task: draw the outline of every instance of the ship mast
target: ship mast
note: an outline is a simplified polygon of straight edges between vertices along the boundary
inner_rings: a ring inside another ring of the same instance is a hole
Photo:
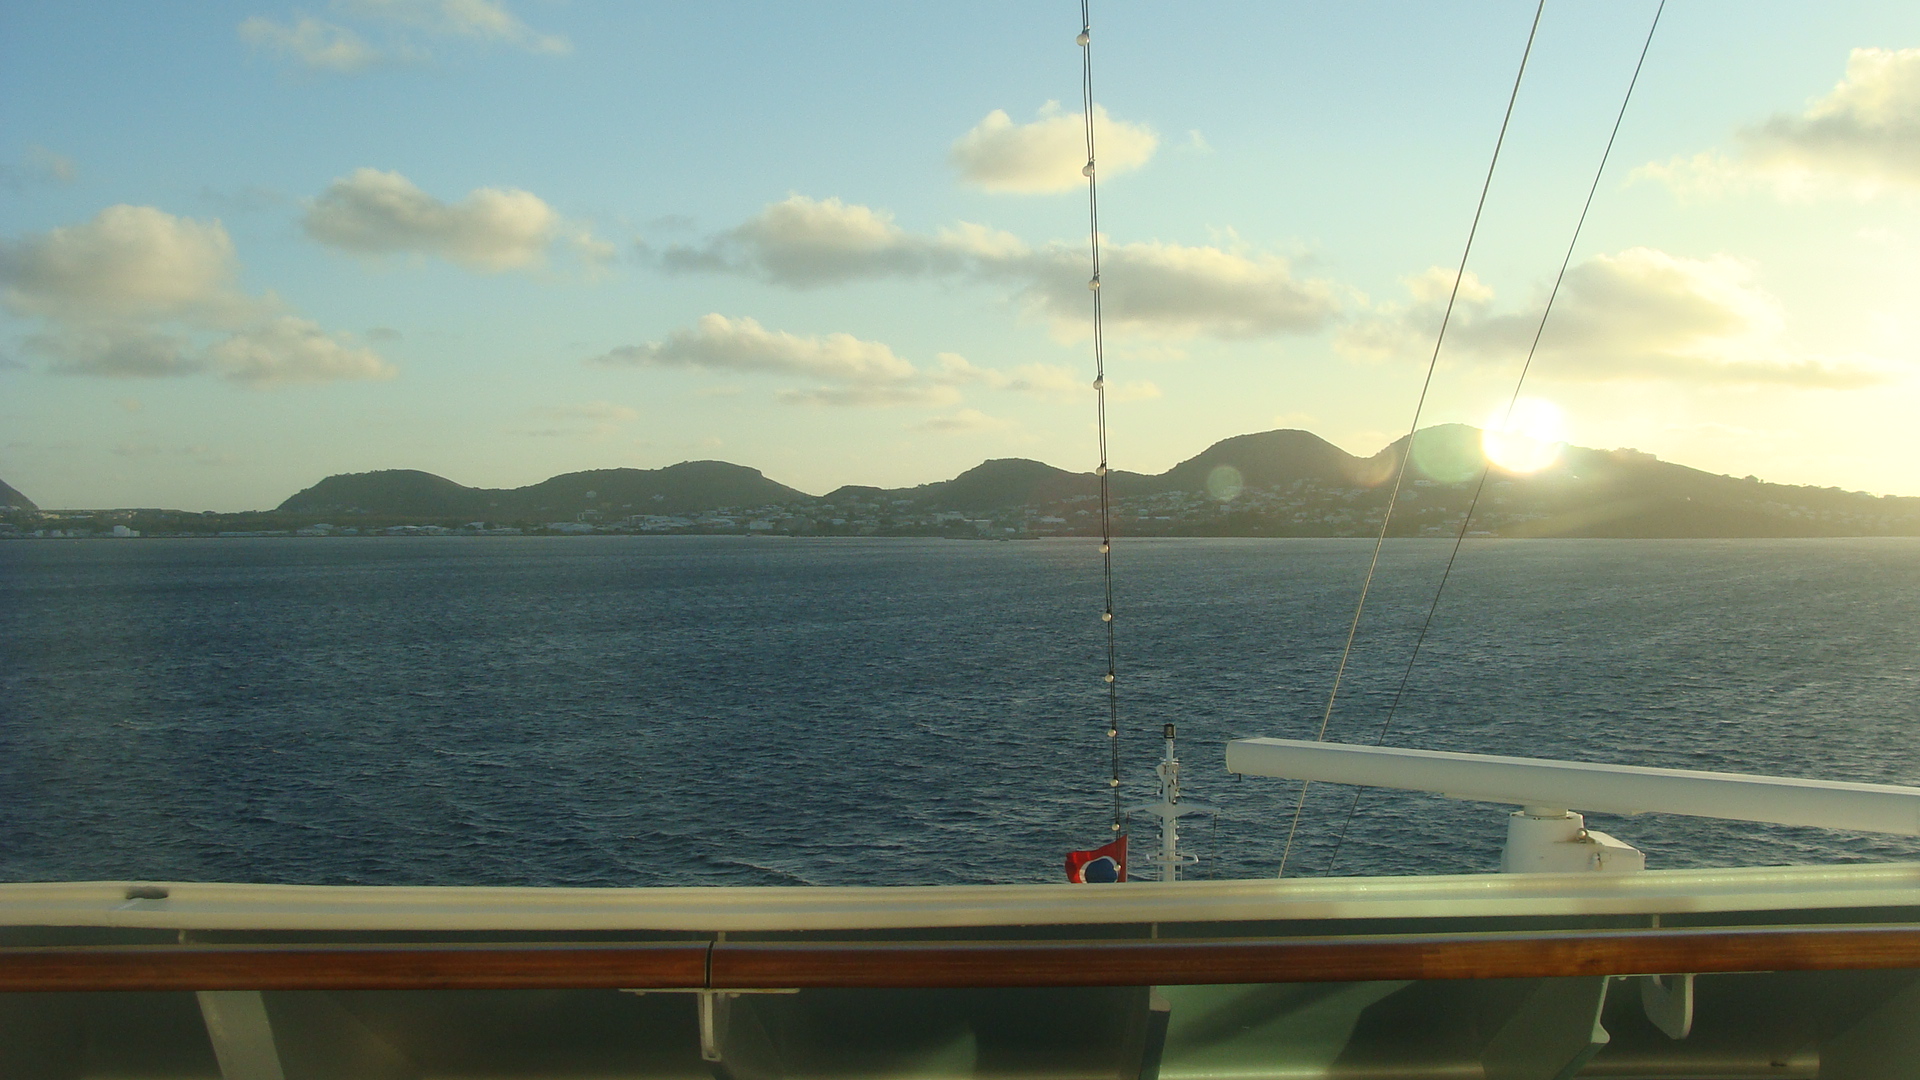
[[[1156,768],[1160,783],[1160,801],[1133,808],[1138,812],[1151,813],[1160,819],[1161,842],[1158,852],[1142,860],[1157,867],[1160,881],[1177,881],[1181,867],[1199,863],[1198,856],[1180,853],[1178,820],[1185,815],[1218,812],[1215,808],[1201,803],[1181,801],[1180,782],[1180,763],[1176,753],[1176,725],[1168,722],[1163,727],[1163,756]]]

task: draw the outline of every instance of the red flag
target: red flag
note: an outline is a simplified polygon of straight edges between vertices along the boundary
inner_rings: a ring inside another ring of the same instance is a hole
[[[1074,883],[1102,883],[1125,882],[1127,878],[1127,836],[1122,834],[1107,845],[1087,851],[1067,852],[1065,864],[1068,881]]]

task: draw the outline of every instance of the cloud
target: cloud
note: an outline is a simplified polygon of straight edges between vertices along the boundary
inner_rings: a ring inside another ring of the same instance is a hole
[[[110,447],[111,454],[130,459],[150,459],[162,457],[190,458],[193,464],[206,466],[230,466],[242,463],[242,459],[234,454],[216,451],[206,444],[165,445],[131,440],[123,440]]]
[[[590,361],[598,365],[680,367],[718,371],[786,374],[860,383],[907,381],[919,374],[912,364],[894,354],[884,343],[862,340],[845,333],[803,337],[780,331],[768,331],[752,318],[733,319],[711,312],[692,328],[676,330],[663,341],[617,348]]]
[[[571,52],[571,44],[564,36],[540,33],[531,29],[498,0],[350,0],[344,7],[361,16],[442,36],[460,37],[486,43],[499,43],[542,54],[561,55]]]
[[[909,430],[945,433],[959,433],[1004,430],[1010,429],[1015,425],[1010,421],[989,416],[975,409],[966,408],[949,415],[932,417],[907,426]]]
[[[1035,250],[1012,234],[967,222],[926,234],[903,230],[887,212],[833,198],[817,200],[796,194],[700,246],[670,246],[657,257],[667,270],[741,274],[791,288],[809,288],[858,280],[961,277],[1009,289],[1068,334],[1082,332],[1091,318],[1086,255],[1079,247],[1057,244]],[[1272,254],[1244,254],[1217,246],[1138,243],[1104,246],[1102,296],[1105,316],[1116,324],[1143,333],[1173,337],[1200,335],[1236,339],[1318,331],[1342,309],[1344,291],[1327,282],[1296,277],[1288,261]]]
[[[1875,360],[1816,357],[1795,351],[1786,341],[1784,318],[1777,300],[1754,284],[1752,266],[1725,254],[1696,260],[1642,247],[1588,259],[1569,270],[1540,345],[1534,374],[1569,381],[1660,380],[1710,384],[1766,384],[1848,388],[1884,381],[1888,375]],[[1436,267],[1408,282],[1412,304],[1386,305],[1344,329],[1335,344],[1343,353],[1363,359],[1423,359],[1431,349],[1453,272]],[[1469,274],[1462,284],[1444,355],[1515,366],[1523,359],[1538,324],[1538,309],[1496,313],[1493,291]]]
[[[309,320],[289,316],[282,316],[213,344],[206,354],[214,369],[229,379],[257,386],[328,382],[350,379],[377,379],[390,376],[391,368],[372,350],[347,344]]]
[[[940,366],[931,374],[934,381],[949,385],[979,384],[992,389],[1014,392],[1051,400],[1076,401],[1090,399],[1094,389],[1093,382],[1068,367],[1038,363],[1021,365],[1009,371],[981,368],[954,354],[940,354]],[[1109,385],[1108,396],[1110,401],[1139,400],[1161,396],[1158,387],[1148,381]]]
[[[1071,190],[1085,185],[1084,167],[1088,163],[1084,114],[1061,114],[1058,102],[1047,102],[1032,123],[1016,124],[1004,110],[994,110],[952,144],[948,157],[965,182],[989,191],[1015,193],[1041,193]],[[1094,106],[1094,129],[1100,175],[1110,176],[1137,169],[1151,160],[1159,141],[1152,128],[1111,119],[1102,107]]]
[[[18,165],[0,165],[0,187],[15,191],[23,191],[31,186],[43,184],[70,185],[78,179],[78,167],[71,158],[39,145],[28,145]]]
[[[960,400],[960,394],[950,387],[931,385],[886,385],[874,386],[825,387],[781,390],[776,397],[783,403],[801,405],[871,407],[920,406],[939,407],[954,404]]]
[[[792,404],[877,407],[954,405],[961,400],[961,388],[973,386],[1045,397],[1085,397],[1091,393],[1089,382],[1060,366],[1030,364],[1007,371],[977,366],[957,354],[941,353],[933,365],[924,369],[897,355],[888,345],[842,333],[806,337],[767,329],[751,317],[733,318],[710,312],[693,327],[678,329],[660,341],[616,348],[586,361],[598,366],[679,368],[721,373],[801,377],[831,385],[780,389],[777,400]],[[1159,396],[1151,383],[1136,383],[1118,391],[1133,398]],[[701,393],[736,393],[735,387]]]
[[[634,408],[604,401],[593,401],[584,403],[537,407],[529,410],[527,414],[556,426],[537,429],[508,428],[508,434],[541,437],[559,437],[578,436],[605,437],[638,420],[642,414]]]
[[[659,254],[660,263],[671,271],[714,271],[744,274],[789,287],[806,288],[864,279],[910,277],[962,271],[969,258],[992,254],[1025,252],[1024,245],[1010,235],[967,223],[932,237],[909,233],[894,223],[891,213],[833,198],[816,200],[798,194],[768,206],[745,223],[698,246],[674,245]]]
[[[454,204],[431,197],[399,173],[363,168],[334,181],[309,205],[301,223],[309,236],[329,246],[363,255],[407,254],[439,257],[457,265],[492,273],[541,265],[550,244],[564,236],[591,269],[610,259],[613,251],[582,226],[568,224],[547,203],[531,193],[520,189],[478,188]]]
[[[348,74],[363,71],[394,59],[368,43],[351,29],[302,15],[290,24],[283,24],[263,16],[251,16],[237,27],[240,39],[257,50],[273,53],[310,71]]]
[[[1920,48],[1897,50],[1866,48],[1851,51],[1845,75],[1833,90],[1798,114],[1777,114],[1757,126],[1737,131],[1733,153],[1712,151],[1643,167],[1634,174],[1661,180],[1684,193],[1709,195],[1758,183],[1790,197],[1840,193],[1864,197],[1887,191],[1920,189]]]
[[[1297,278],[1287,260],[1271,254],[1244,255],[1214,246],[1193,246],[1152,242],[1102,246],[1101,300],[1104,320],[1139,332],[1170,337],[1208,336],[1230,340],[1319,331],[1340,311],[1340,290],[1328,282]],[[1022,285],[1021,295],[1036,309],[1066,328],[1092,323],[1085,255],[1057,244],[1025,258],[998,261],[993,269]]]
[[[332,7],[340,17],[362,23],[362,29],[301,15],[286,23],[263,16],[249,17],[238,26],[238,37],[256,50],[269,53],[311,72],[353,74],[384,66],[418,64],[431,60],[436,40],[458,39],[483,48],[500,44],[539,54],[562,55],[572,50],[566,37],[532,30],[498,0],[338,0]],[[362,31],[375,31],[380,43],[370,42]]]
[[[537,408],[531,411],[534,415],[553,420],[582,420],[602,424],[624,424],[634,422],[640,418],[639,411],[630,407],[603,401],[594,401],[585,403]]]
[[[89,222],[0,242],[0,301],[12,314],[41,320],[43,330],[25,340],[28,351],[47,360],[55,372],[112,377],[161,377],[210,372],[240,383],[257,386],[390,377],[394,370],[379,356],[286,311],[278,298],[246,296],[234,285],[237,265],[232,242],[219,222],[179,218],[152,207],[117,205],[101,211]]]

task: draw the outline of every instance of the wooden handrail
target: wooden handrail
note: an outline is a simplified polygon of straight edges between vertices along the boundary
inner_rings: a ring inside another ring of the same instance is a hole
[[[1802,929],[1689,929],[1184,942],[1171,940],[1100,943],[993,943],[842,945],[722,943],[712,953],[712,976],[715,986],[833,987],[1102,986],[1459,979],[1741,971],[1920,968],[1920,926]]]
[[[830,988],[1048,987],[1500,978],[1661,973],[1920,968],[1920,925],[1618,930],[1327,938],[1089,942],[743,942],[587,945],[502,944],[473,946],[321,945],[302,946],[180,945],[0,949],[0,991],[575,988]]]
[[[0,949],[0,991],[209,990],[543,989],[612,987],[701,988],[707,984],[708,942],[664,944],[580,945],[550,946],[521,943],[475,946],[263,946],[181,945]]]

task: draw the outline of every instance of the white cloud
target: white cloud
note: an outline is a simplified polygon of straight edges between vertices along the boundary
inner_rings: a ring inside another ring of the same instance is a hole
[[[1145,380],[1112,383],[1108,388],[1107,396],[1110,403],[1124,403],[1156,399],[1162,397],[1163,393],[1156,383]]]
[[[1063,366],[1027,364],[1008,370],[980,367],[953,353],[940,353],[934,364],[924,370],[896,354],[888,345],[842,333],[808,336],[769,330],[750,317],[734,318],[710,312],[693,327],[678,329],[660,341],[616,348],[587,361],[600,366],[668,367],[720,372],[797,377],[824,381],[832,385],[781,389],[777,399],[792,404],[855,406],[947,406],[960,402],[962,387],[977,387],[1049,398],[1084,399],[1092,395],[1091,382]],[[1110,400],[1133,400],[1159,396],[1158,388],[1142,381],[1109,388]],[[735,387],[701,393],[738,393]]]
[[[233,290],[234,248],[219,221],[202,222],[176,217],[153,208],[122,204],[100,211],[91,222],[8,242],[0,250],[0,272],[5,274],[7,307],[19,313],[72,322],[190,317],[202,321],[242,317],[256,305]]]
[[[720,271],[749,274],[780,285],[803,288],[856,280],[959,272],[974,258],[1004,257],[1024,253],[1025,247],[1015,236],[966,222],[931,237],[910,233],[895,224],[891,213],[833,198],[818,200],[798,195],[767,206],[747,222],[699,247],[675,245],[661,253],[661,263],[671,270]]]
[[[953,404],[960,400],[960,394],[950,387],[931,385],[884,385],[825,387],[781,390],[777,396],[782,403],[800,405],[874,407],[917,406],[939,407]]]
[[[1885,381],[1884,367],[1871,359],[1819,357],[1797,351],[1788,344],[1779,302],[1754,283],[1751,265],[1726,255],[1694,260],[1643,247],[1591,258],[1569,270],[1540,345],[1533,375],[1569,381],[1662,380],[1708,384],[1776,384],[1845,388]],[[1336,345],[1348,355],[1364,358],[1425,359],[1437,330],[1453,272],[1436,268],[1408,281],[1412,304],[1384,306],[1343,330]],[[1445,355],[1514,366],[1522,362],[1538,324],[1538,308],[1498,314],[1492,291],[1469,274],[1449,327]]]
[[[640,412],[633,408],[604,401],[593,401],[577,404],[536,408],[532,411],[534,415],[556,420],[583,420],[598,423],[621,424],[634,422],[640,418]]]
[[[547,422],[550,426],[538,429],[510,428],[508,433],[525,436],[550,437],[587,436],[599,439],[614,434],[623,427],[637,421],[641,415],[637,409],[604,400],[564,405],[536,407],[528,410],[528,415]]]
[[[207,371],[252,386],[390,377],[394,370],[377,355],[288,312],[276,298],[247,296],[235,286],[236,261],[231,240],[220,223],[179,218],[152,207],[117,205],[101,211],[89,222],[0,242],[0,300],[13,314],[40,319],[44,330],[28,338],[27,350],[47,359],[55,372],[116,377],[158,377]]]
[[[350,379],[380,379],[392,374],[387,364],[372,350],[347,344],[309,320],[290,316],[282,316],[214,343],[206,353],[213,369],[229,379],[256,386],[305,383],[319,383]]]
[[[457,203],[446,203],[424,192],[399,173],[363,168],[336,180],[309,205],[302,224],[309,236],[330,246],[365,255],[401,253],[436,256],[465,267],[493,272],[539,265],[564,224],[560,216],[539,197],[519,189],[479,188]],[[592,254],[594,243],[590,234],[576,234],[569,238]]]
[[[45,184],[70,185],[78,179],[78,167],[72,159],[40,145],[28,145],[19,165],[0,165],[0,187],[22,192],[32,185]]]
[[[1200,336],[1239,339],[1318,331],[1340,310],[1340,290],[1328,282],[1298,278],[1287,260],[1271,254],[1244,255],[1214,246],[1192,246],[1152,242],[1102,246],[1101,298],[1103,319],[1139,332],[1172,337]],[[1054,246],[1027,258],[1004,260],[993,267],[1001,274],[1024,282],[1023,296],[1038,309],[1063,327],[1091,324],[1091,309],[1085,255],[1065,246]]]
[[[1011,234],[968,222],[923,235],[900,228],[886,212],[832,198],[819,201],[795,194],[700,247],[672,246],[659,255],[668,270],[738,273],[798,289],[862,279],[961,276],[1014,289],[1034,309],[1071,334],[1081,332],[1091,318],[1086,255],[1077,247],[1056,244],[1036,251]],[[1271,254],[1243,254],[1217,246],[1138,243],[1104,246],[1102,295],[1105,317],[1128,329],[1168,337],[1201,335],[1232,339],[1317,331],[1339,312],[1344,292],[1327,282],[1297,277],[1286,260]]]
[[[1758,183],[1789,196],[1812,196],[1835,192],[1867,197],[1888,190],[1920,190],[1920,48],[1897,50],[1868,48],[1852,50],[1844,77],[1832,91],[1797,114],[1777,114],[1759,125],[1737,132],[1733,153],[1712,151],[1642,167],[1635,175],[1659,179],[1683,193],[1709,195]]]
[[[711,312],[692,328],[676,330],[663,341],[617,348],[590,361],[599,364],[700,368],[708,370],[798,375],[857,383],[904,382],[919,375],[912,364],[894,354],[884,343],[863,340],[845,333],[803,337],[780,331],[769,331],[752,318],[733,319]]]
[[[498,0],[351,0],[343,6],[354,14],[443,36],[461,37],[483,42],[504,44],[543,54],[559,55],[571,52],[571,44],[564,36],[544,34],[531,29]]]
[[[302,15],[289,24],[283,24],[263,16],[249,17],[238,26],[240,39],[256,49],[274,53],[309,70],[336,73],[353,73],[365,70],[385,61],[389,58],[348,28]]]
[[[908,425],[908,430],[945,433],[960,433],[1007,430],[1014,426],[1010,420],[992,417],[975,409],[965,408],[952,414],[933,417]]]
[[[263,16],[251,16],[240,24],[237,32],[244,43],[310,71],[349,75],[381,66],[422,63],[432,58],[436,40],[458,39],[480,47],[503,45],[541,54],[560,55],[571,51],[571,43],[563,36],[538,32],[526,25],[499,0],[337,0],[332,6],[338,17],[363,24],[360,29],[301,14],[286,23]],[[363,31],[373,31],[380,44],[371,43]]]
[[[1062,114],[1057,102],[1048,102],[1032,123],[1015,124],[1004,110],[995,110],[952,144],[948,157],[966,182],[991,192],[1040,193],[1075,189],[1085,184],[1083,169],[1087,162],[1084,114]],[[1152,128],[1111,119],[1103,108],[1094,106],[1094,129],[1099,173],[1105,177],[1137,169],[1152,158],[1159,140]]]

